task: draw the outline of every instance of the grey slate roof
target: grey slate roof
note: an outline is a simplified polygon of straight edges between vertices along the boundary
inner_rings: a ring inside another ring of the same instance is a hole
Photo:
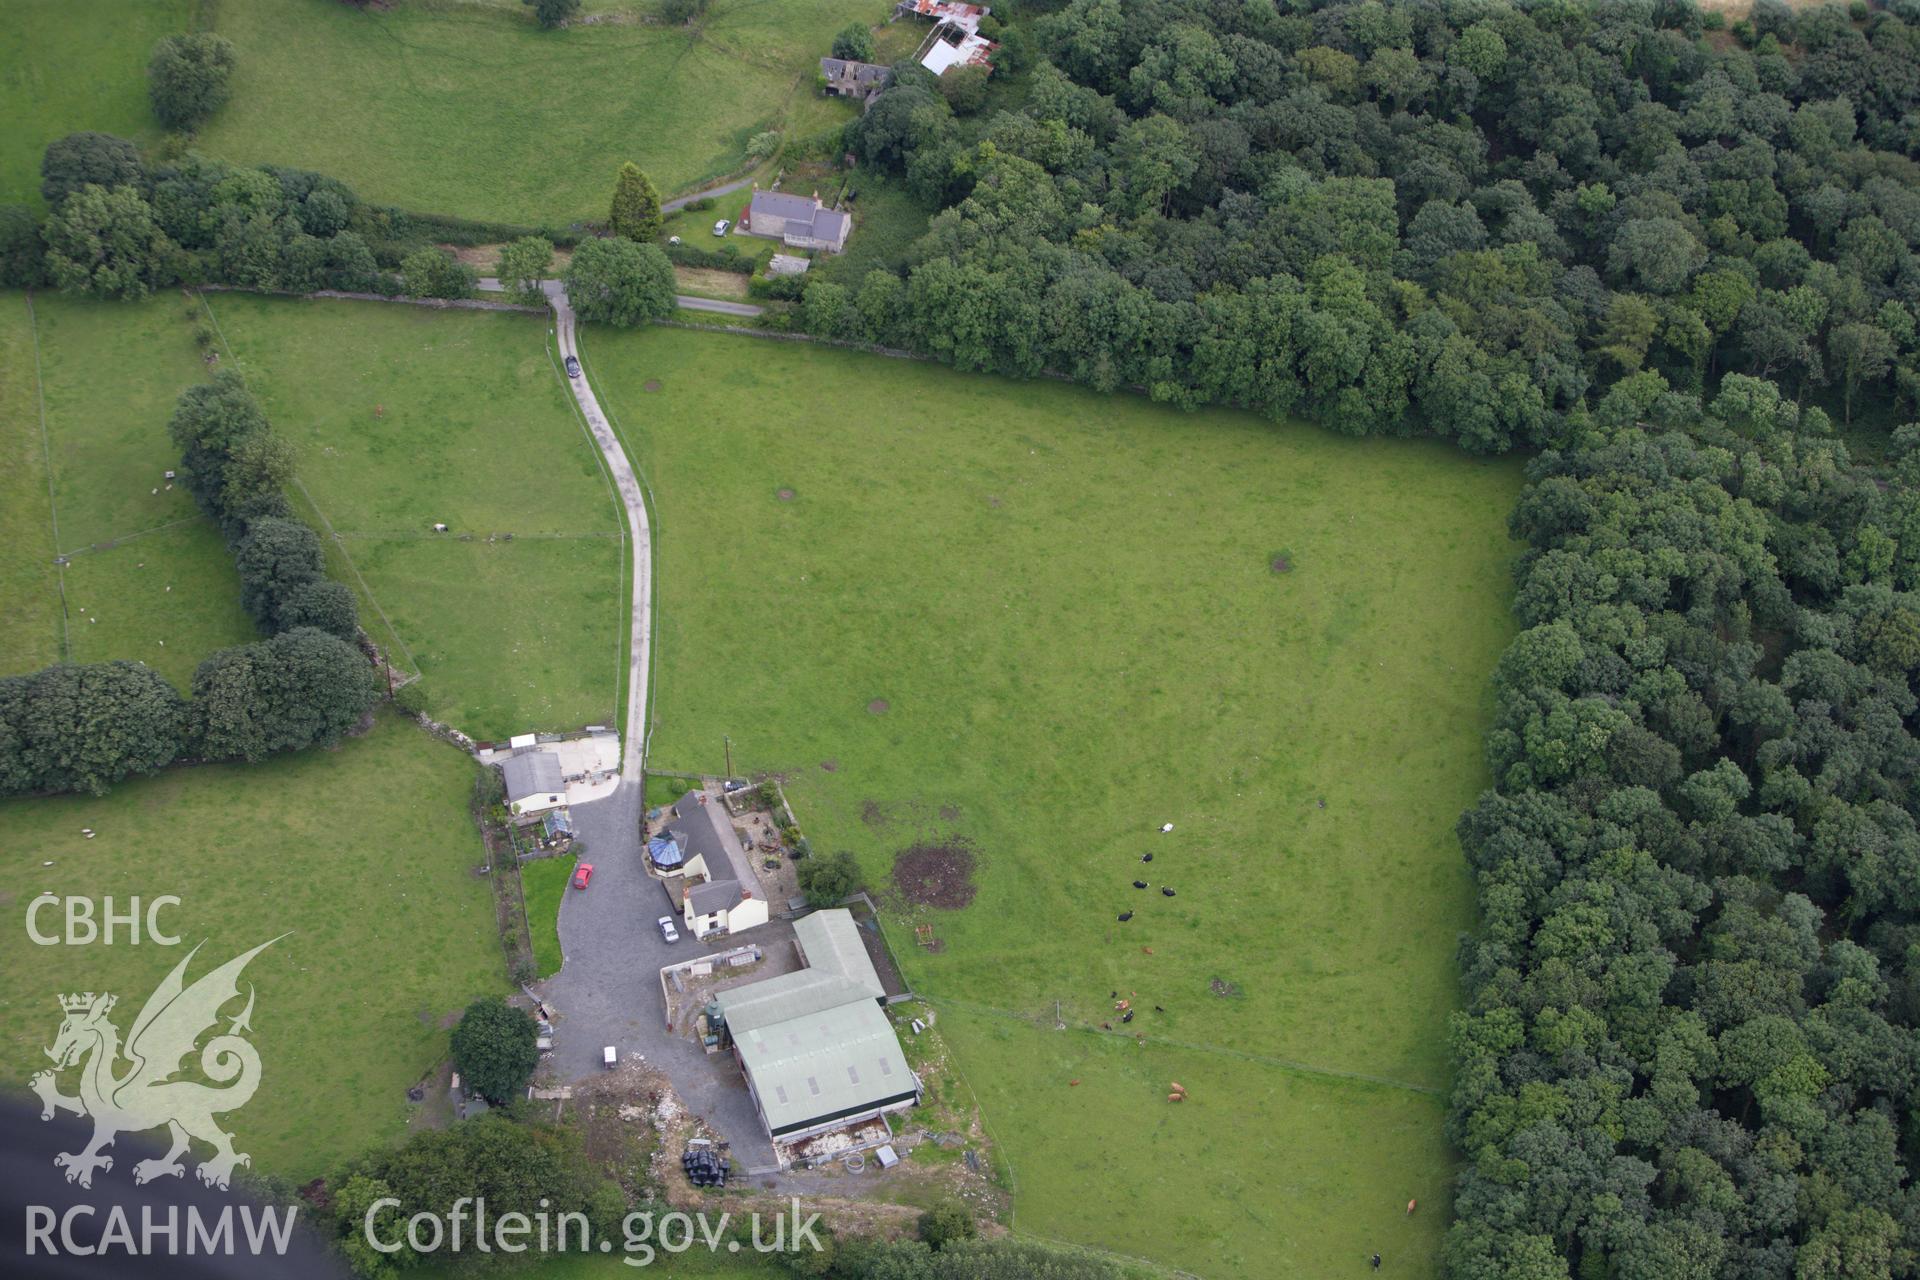
[[[835,242],[843,240],[850,229],[851,215],[843,211],[824,208],[815,211],[811,226],[811,236],[816,239]]]
[[[871,89],[882,88],[891,76],[891,67],[884,65],[822,56],[820,63],[822,73],[831,81],[851,81]]]
[[[757,880],[727,816],[723,802],[716,798],[705,804],[700,803],[701,791],[690,791],[669,808],[666,830],[681,847],[686,858],[702,857],[710,879],[736,881],[747,888],[750,897],[761,898]],[[738,900],[737,888],[733,899]]]
[[[731,907],[743,899],[741,882],[731,879],[722,879],[707,882],[694,886],[688,894],[688,901],[694,914],[700,916],[706,916]]]
[[[510,757],[502,766],[505,791],[510,802],[516,802],[532,796],[564,792],[561,768],[557,756],[547,751],[537,751]]]
[[[765,190],[756,190],[750,199],[750,215],[756,216],[764,212],[784,219],[810,222],[815,212],[815,202],[813,198],[790,193]]]

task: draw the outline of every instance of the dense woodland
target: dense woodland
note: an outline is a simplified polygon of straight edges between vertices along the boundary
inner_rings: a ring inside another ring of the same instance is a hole
[[[1346,433],[1436,433],[1474,450],[1538,449],[1511,528],[1524,542],[1516,608],[1524,630],[1498,666],[1490,789],[1459,826],[1479,887],[1483,926],[1462,948],[1465,1008],[1455,1019],[1452,1137],[1464,1154],[1446,1260],[1455,1280],[1788,1280],[1920,1275],[1920,1098],[1920,745],[1914,738],[1920,634],[1920,425],[1907,425],[1920,395],[1920,5],[1793,12],[1767,2],[1729,28],[1685,4],[1277,4],[1231,0],[1077,0],[1018,7],[1002,37],[1025,89],[970,117],[908,67],[851,133],[855,152],[943,206],[903,275],[877,272],[852,291],[815,282],[804,306],[816,331],[924,349],[961,366],[1143,388],[1158,399],[1305,414]]]
[[[879,272],[851,291],[820,283],[807,296],[814,329],[916,347],[966,367],[1030,375],[1049,368],[1103,388],[1134,384],[1176,404],[1233,403],[1276,416],[1304,412],[1346,433],[1433,432],[1480,451],[1575,440],[1608,385],[1646,369],[1695,394],[1729,370],[1770,378],[1795,397],[1818,396],[1837,416],[1920,396],[1914,303],[1920,296],[1920,4],[1855,21],[1840,7],[1800,15],[1764,2],[1738,31],[1709,31],[1691,5],[1547,3],[1523,12],[1493,3],[1292,5],[1236,0],[1078,0],[1051,13],[1025,3],[1002,37],[1022,71],[1012,109],[957,116],[937,81],[908,65],[850,134],[855,154],[943,206],[904,278]]]

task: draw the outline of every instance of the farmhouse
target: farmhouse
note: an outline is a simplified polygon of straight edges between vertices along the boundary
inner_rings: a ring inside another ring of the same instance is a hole
[[[509,811],[517,817],[528,817],[560,807],[566,803],[565,788],[559,758],[552,753],[536,750],[509,757],[501,767]]]
[[[663,875],[681,877],[681,908],[687,930],[696,937],[735,933],[767,923],[770,908],[722,802],[694,789],[668,809],[664,829],[648,842],[649,859]]]
[[[794,923],[795,942],[806,968],[721,992],[714,1003],[764,1125],[778,1146],[917,1105],[922,1085],[907,1063],[891,1023],[883,1011],[884,990],[849,911],[836,909],[813,912]]]
[[[779,240],[789,247],[814,249],[837,253],[842,251],[851,229],[852,216],[844,211],[827,208],[816,195],[809,197],[769,190],[763,191],[756,188],[740,224],[742,230],[754,235]]]
[[[828,91],[838,96],[868,101],[886,88],[892,77],[891,68],[882,65],[823,56],[820,60],[820,69]]]

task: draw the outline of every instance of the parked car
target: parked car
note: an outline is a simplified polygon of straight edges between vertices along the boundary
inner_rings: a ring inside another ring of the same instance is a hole
[[[678,941],[679,936],[675,928],[672,916],[663,916],[658,919],[657,923],[665,941],[670,944]]]
[[[573,887],[578,890],[583,890],[587,888],[594,871],[594,865],[589,863],[581,863],[577,868],[573,880]]]
[[[732,226],[730,220],[724,219],[720,219],[714,225],[712,234],[717,237],[721,237],[725,236]]]
[[[581,367],[576,356],[568,355],[565,360],[565,368],[569,378],[579,378],[581,374]]]

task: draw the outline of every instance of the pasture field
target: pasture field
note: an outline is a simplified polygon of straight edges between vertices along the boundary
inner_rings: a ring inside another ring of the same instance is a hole
[[[1486,780],[1480,750],[1487,674],[1511,631],[1506,520],[1521,478],[1518,462],[1474,459],[1434,443],[1355,439],[1225,412],[1184,415],[1137,398],[960,374],[932,365],[711,333],[588,331],[588,369],[657,497],[656,761],[666,768],[716,767],[723,733],[740,768],[779,771],[815,848],[857,853],[914,987],[932,1000],[1012,1171],[1018,1228],[1223,1275],[1338,1274],[1379,1248],[1402,1274],[1436,1275],[1452,1166],[1442,1133],[1446,1019],[1457,1000],[1453,947],[1472,920],[1472,887],[1451,828]],[[966,908],[919,906],[889,876],[909,848],[955,902],[976,891]],[[1134,998],[1137,1020],[1123,1026],[1110,993]],[[1186,1105],[1164,1101],[1175,1078],[1192,1092]],[[930,924],[938,951],[914,945],[919,923]]]
[[[0,675],[35,670],[59,659],[61,652],[60,583],[54,560],[57,552],[51,524],[45,448],[41,425],[33,327],[23,294],[0,294],[0,460],[0,589],[9,604],[0,611]]]
[[[694,26],[673,29],[648,20],[632,5],[599,14],[604,20],[543,33],[522,5],[414,5],[361,9],[328,0],[253,0],[220,6],[216,25],[239,49],[231,102],[201,131],[200,149],[232,161],[289,165],[330,173],[371,201],[472,218],[549,225],[604,218],[618,165],[630,159],[649,171],[664,198],[741,169],[748,139],[767,128],[818,132],[854,116],[850,105],[814,100],[813,79],[835,31],[850,21],[880,22],[891,8],[884,0],[717,0]]]
[[[520,867],[522,889],[534,956],[541,978],[560,972],[564,958],[557,932],[557,917],[575,867],[575,860],[570,857],[550,857],[527,862]]]
[[[42,209],[39,166],[46,144],[70,132],[93,129],[146,143],[156,142],[163,133],[148,104],[146,66],[155,41],[188,29],[191,0],[88,0],[83,7],[66,0],[8,0],[0,26],[0,204],[22,203]]]
[[[33,670],[64,655],[74,661],[143,660],[184,690],[199,662],[215,649],[258,639],[257,630],[240,607],[233,561],[213,523],[198,511],[182,484],[168,485],[163,472],[179,465],[166,426],[179,392],[208,375],[193,341],[188,302],[173,292],[135,303],[103,302],[42,293],[29,306],[20,294],[7,295],[8,311],[30,324],[23,361],[4,374],[9,405],[19,404],[31,417],[8,416],[9,441],[21,441],[22,472],[8,477],[10,525],[17,522],[24,542],[8,552],[22,575],[21,609],[0,652],[0,673]],[[53,484],[50,508],[37,413],[43,396]],[[52,549],[67,558],[64,567],[54,567]],[[32,340],[38,334],[38,387]]]
[[[60,1023],[59,993],[109,990],[121,998],[114,1018],[124,1035],[149,992],[194,944],[206,944],[189,969],[189,981],[267,939],[280,939],[250,963],[245,976],[257,989],[252,1038],[263,1062],[260,1089],[248,1106],[225,1119],[257,1169],[303,1182],[372,1145],[400,1140],[411,1108],[404,1092],[447,1053],[447,1020],[478,995],[506,992],[490,889],[473,870],[485,859],[468,814],[474,766],[466,756],[384,712],[366,737],[249,766],[195,766],[123,783],[106,797],[64,796],[0,802],[0,829],[13,856],[0,865],[0,892],[16,914],[0,1011],[0,1075],[16,1087],[39,1067]],[[20,931],[26,903],[45,890],[100,899],[177,895],[183,901],[160,918],[183,945],[33,946]]]
[[[623,544],[620,508],[550,359],[544,319],[529,315],[219,294],[205,300],[225,342],[280,433],[300,451],[296,504],[328,540],[334,575],[360,593],[363,625],[383,648],[424,677],[429,715],[482,739],[612,721],[621,669]]]

